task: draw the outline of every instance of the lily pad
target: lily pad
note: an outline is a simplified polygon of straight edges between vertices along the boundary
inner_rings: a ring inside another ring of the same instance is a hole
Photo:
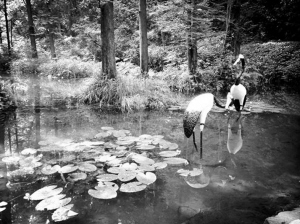
[[[99,185],[94,188],[97,190],[98,190],[104,187],[106,187],[114,189],[116,192],[119,188],[119,187],[116,183],[107,181],[99,181],[98,184]]]
[[[136,176],[136,172],[132,171],[127,171],[125,170],[121,172],[118,174],[118,179],[122,181],[123,182],[127,182],[134,179]]]
[[[151,184],[155,182],[157,178],[155,174],[151,172],[146,172],[145,174],[140,172],[140,173],[137,174],[136,177],[138,181],[144,184],[148,184],[147,185]]]
[[[17,164],[19,162],[20,158],[19,156],[9,156],[11,157],[6,157],[2,158],[2,160],[4,163],[11,164]]]
[[[21,151],[22,156],[23,155],[33,155],[37,153],[37,150],[32,148],[27,148]]]
[[[108,162],[112,160],[116,159],[116,156],[112,156],[111,154],[105,154],[107,155],[103,155],[95,158],[95,161],[102,162],[104,162],[102,163]]]
[[[126,183],[121,184],[120,190],[121,192],[130,193],[142,191],[142,190],[146,189],[147,185],[137,181],[134,182]]]
[[[61,207],[54,211],[54,214],[53,212],[52,217],[53,221],[58,222],[67,220],[77,215],[78,213],[75,212],[70,209],[75,205],[71,204],[69,204],[63,207]]]
[[[144,139],[152,139],[152,135],[146,134],[142,134],[144,135],[140,135],[139,138],[139,139],[143,140]]]
[[[41,173],[45,174],[46,175],[51,175],[59,171],[61,167],[58,165],[50,166],[52,165],[48,165],[46,166],[41,169]]]
[[[113,190],[115,189],[109,188],[102,188],[98,190],[96,190],[92,189],[88,190],[88,192],[92,197],[100,199],[111,199],[117,197],[117,191]]]
[[[126,140],[128,141],[124,140],[124,141],[119,140],[115,142],[117,143],[116,144],[120,146],[128,146],[134,144],[134,141]]]
[[[97,180],[100,181],[113,181],[118,179],[118,175],[114,174],[101,174],[97,176]]]
[[[78,164],[78,169],[84,172],[93,172],[97,170],[97,167],[95,165],[85,162],[86,163],[82,163]]]
[[[165,162],[171,165],[176,165],[183,164],[187,165],[188,163],[189,162],[185,159],[181,158],[165,158],[164,161]]]
[[[121,172],[123,170],[119,167],[109,167],[111,168],[107,169],[107,172],[117,174]]]
[[[158,163],[154,163],[153,166],[155,169],[165,169],[163,168],[167,167],[168,164],[165,162],[156,162]]]
[[[121,165],[120,168],[124,170],[133,171],[137,169],[138,165],[135,163],[125,163]]]
[[[51,185],[44,187],[36,191],[32,194],[30,196],[30,200],[42,200],[50,197],[56,195],[60,194],[63,190],[63,188],[57,188],[57,185]]]
[[[137,149],[144,150],[152,150],[156,148],[154,145],[149,145],[144,144],[137,146]]]
[[[174,157],[180,154],[182,152],[179,150],[175,150],[177,151],[163,151],[159,153],[160,156],[165,157]]]
[[[71,199],[70,197],[66,198],[63,198],[67,195],[61,194],[60,195],[56,195],[49,198],[47,198],[38,203],[35,208],[38,211],[44,211],[45,209],[49,210],[53,210],[66,205],[71,201]]]
[[[179,175],[187,177],[188,176],[197,176],[203,173],[203,170],[198,168],[193,168],[193,170],[189,170],[181,169],[176,172],[180,174]]]
[[[111,136],[111,133],[107,132],[101,132],[97,134],[94,136],[94,138],[99,139],[103,139],[108,137]]]
[[[136,154],[131,157],[133,161],[134,160],[136,162],[140,164],[146,164],[150,165],[155,163],[155,161],[154,160],[147,157],[143,156],[139,154]]]
[[[78,168],[78,166],[76,166],[73,164],[70,164],[66,165],[62,167],[61,168],[59,171],[61,173],[70,173],[76,171]]]
[[[187,177],[185,180],[188,185],[194,188],[203,188],[209,185],[210,181],[210,178],[203,175],[198,175],[200,176],[192,177]]]
[[[138,170],[145,172],[150,171],[150,172],[155,171],[155,167],[152,165],[144,164],[140,164],[142,165],[138,166]]]
[[[85,173],[71,173],[73,174],[69,174],[68,179],[71,181],[75,182],[81,180],[85,180],[87,178],[87,174]]]

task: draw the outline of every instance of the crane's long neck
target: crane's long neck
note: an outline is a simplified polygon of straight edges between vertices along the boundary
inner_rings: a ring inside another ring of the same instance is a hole
[[[243,73],[244,73],[245,67],[245,62],[244,58],[239,59],[241,60],[242,64],[242,70],[238,76],[235,81],[235,85],[239,85],[240,84],[240,80]]]

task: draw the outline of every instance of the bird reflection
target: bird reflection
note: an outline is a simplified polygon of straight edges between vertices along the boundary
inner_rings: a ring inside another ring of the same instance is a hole
[[[231,126],[230,121],[230,119],[228,119],[228,125],[227,123],[228,130],[227,147],[229,154],[231,160],[235,168],[237,167],[236,162],[235,164],[234,158],[235,154],[240,151],[243,145],[242,130],[242,125],[241,123],[242,119],[240,116],[236,122],[235,120]]]

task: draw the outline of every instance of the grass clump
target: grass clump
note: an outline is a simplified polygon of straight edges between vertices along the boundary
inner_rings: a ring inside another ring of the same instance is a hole
[[[171,91],[168,84],[165,80],[153,76],[146,79],[135,74],[130,66],[128,72],[124,72],[124,68],[121,73],[119,73],[117,79],[107,79],[102,76],[96,76],[91,84],[79,97],[80,101],[90,104],[99,103],[100,108],[112,107],[116,109],[120,109],[122,112],[126,112],[144,110],[161,110],[178,103],[179,96]]]

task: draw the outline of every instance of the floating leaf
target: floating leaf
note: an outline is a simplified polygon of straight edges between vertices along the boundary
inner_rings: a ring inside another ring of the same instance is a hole
[[[116,156],[112,156],[111,154],[105,154],[107,155],[103,155],[95,158],[95,161],[102,162],[108,162],[112,160],[116,159]]]
[[[169,164],[176,165],[183,164],[187,165],[188,163],[189,162],[185,159],[181,158],[165,158],[164,161],[165,162]]]
[[[126,182],[131,180],[135,178],[136,176],[136,172],[132,171],[125,171],[125,170],[121,172],[118,174],[118,179],[122,181],[122,182]]]
[[[165,157],[173,157],[178,155],[182,152],[179,150],[175,150],[177,151],[163,151],[159,153],[160,156]]]
[[[98,190],[102,187],[106,187],[114,189],[116,192],[119,188],[118,185],[116,183],[107,181],[99,181],[98,184],[99,185],[94,188],[97,190]]]
[[[31,167],[22,167],[21,169],[13,170],[15,171],[8,172],[7,176],[11,176],[9,177],[13,178],[20,176],[23,176],[30,175],[34,174],[34,169]]]
[[[37,150],[32,148],[27,148],[21,151],[22,156],[23,155],[32,155],[37,153]]]
[[[117,158],[112,160],[111,160],[105,163],[109,166],[119,166],[122,162],[123,161]]]
[[[96,190],[92,189],[88,190],[88,192],[92,197],[100,199],[111,199],[117,197],[117,191],[111,188],[107,188],[107,187],[105,188],[101,188],[98,190]]]
[[[141,135],[140,134],[139,139],[143,140],[144,139],[152,139],[152,136],[148,134],[142,134],[144,135]]]
[[[138,165],[135,163],[125,163],[121,165],[120,168],[124,170],[133,171],[137,169]]]
[[[178,144],[174,143],[170,143],[172,144],[169,144],[168,149],[170,150],[174,150],[178,149]]]
[[[143,164],[141,164],[138,168],[138,170],[145,172],[149,171],[152,172],[150,171],[155,171],[155,167],[151,165]]]
[[[137,149],[144,150],[152,150],[156,148],[154,145],[146,145],[145,144],[137,146]]]
[[[78,169],[84,172],[93,172],[97,170],[97,167],[95,165],[85,162],[86,163],[82,163],[78,164]]]
[[[154,163],[153,166],[155,169],[162,169],[166,167],[167,167],[167,163],[165,162],[156,162],[158,163]]]
[[[123,183],[121,186],[120,189],[121,192],[130,193],[136,192],[144,190],[147,186],[147,185],[137,181],[133,182],[127,183]]]
[[[30,200],[42,200],[52,196],[60,194],[63,190],[63,188],[57,188],[57,185],[50,185],[36,191],[31,195],[30,196]]]
[[[198,168],[193,168],[193,170],[187,170],[181,169],[176,172],[180,174],[179,175],[187,177],[188,176],[195,176],[199,175],[203,173],[203,170]]]
[[[190,186],[194,188],[203,188],[209,185],[210,181],[210,178],[205,176],[206,175],[201,174],[201,175],[194,177],[187,177],[187,179],[185,179],[186,183]]]
[[[59,171],[61,173],[70,173],[76,171],[78,168],[78,166],[76,166],[73,164],[70,164],[66,165],[62,167],[61,168]]]
[[[119,130],[113,130],[111,131],[113,135],[113,136],[117,138],[120,137],[125,137],[126,135],[127,134],[123,131]]]
[[[109,167],[111,168],[107,169],[107,172],[117,174],[121,172],[123,170],[119,167]]]
[[[155,161],[154,160],[147,157],[143,156],[139,154],[136,154],[131,157],[133,161],[134,160],[136,162],[140,164],[146,164],[150,165],[155,163]]]
[[[56,195],[49,198],[47,198],[43,200],[36,205],[35,209],[39,211],[44,211],[45,209],[49,210],[53,210],[66,205],[71,201],[71,198],[63,198],[67,195],[62,194],[60,195]]]
[[[46,166],[41,169],[41,173],[45,174],[46,175],[51,175],[59,171],[61,167],[58,165],[50,166],[52,165],[48,165]]]
[[[100,181],[113,181],[118,179],[118,175],[112,174],[101,174],[97,176],[97,180]]]
[[[17,164],[19,162],[20,158],[19,156],[9,156],[11,157],[6,157],[2,158],[2,160],[4,163],[11,164]]]
[[[149,185],[150,184],[154,183],[155,182],[157,178],[155,174],[151,172],[146,172],[145,174],[143,173],[138,173],[136,176],[137,180],[142,183],[145,184]]]
[[[96,134],[94,138],[99,139],[103,139],[108,137],[111,136],[111,133],[107,132],[102,132],[97,134]]]
[[[53,212],[52,217],[53,221],[58,222],[62,221],[67,220],[77,215],[79,213],[74,212],[70,210],[74,205],[73,204],[69,204],[63,207],[61,207],[54,211],[54,214]]]
[[[131,145],[135,142],[133,141],[128,141],[130,140],[125,141],[124,139],[124,141],[118,140],[120,141],[116,141],[116,144],[122,146],[126,146]]]
[[[27,157],[19,161],[20,166],[23,167],[30,167],[35,168],[41,166],[42,164],[43,163],[37,161],[40,161],[43,155],[41,154],[35,157],[36,156],[33,156]]]
[[[87,174],[85,173],[71,173],[73,174],[69,174],[68,179],[71,181],[75,182],[81,180],[85,180],[87,178]]]

